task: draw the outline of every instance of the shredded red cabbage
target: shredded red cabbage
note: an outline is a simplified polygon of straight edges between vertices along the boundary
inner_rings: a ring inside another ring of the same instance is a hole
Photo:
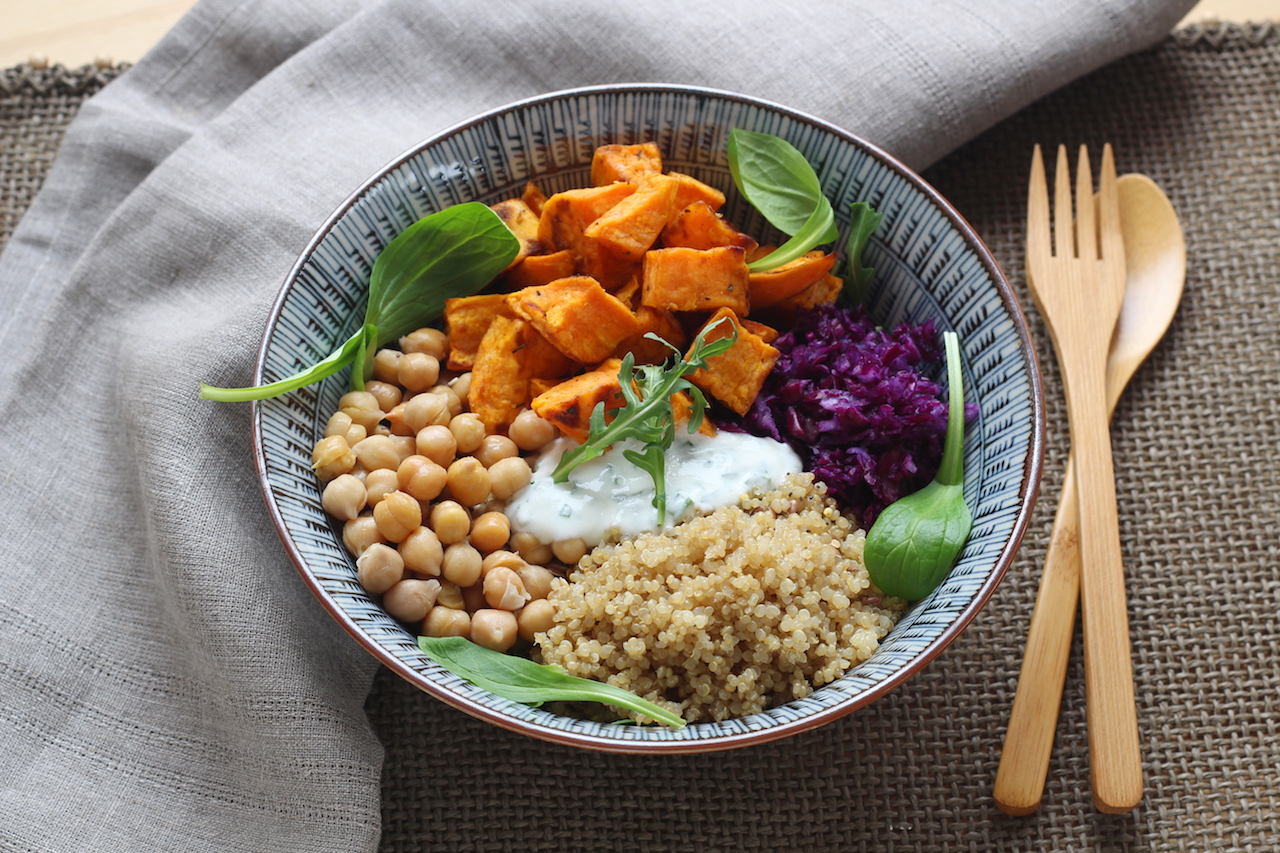
[[[923,375],[920,368],[942,360],[942,346],[932,320],[917,326],[904,324],[891,331],[880,331],[862,310],[829,305],[800,313],[792,330],[773,342],[782,354],[741,425],[748,431],[789,443],[816,477],[869,528],[884,507],[924,486],[935,476],[941,457],[949,410],[940,385]]]

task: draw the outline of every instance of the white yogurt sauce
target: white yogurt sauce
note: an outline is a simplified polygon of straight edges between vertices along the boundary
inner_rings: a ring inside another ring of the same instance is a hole
[[[632,440],[620,441],[599,457],[578,466],[564,483],[554,483],[551,476],[563,454],[577,445],[572,440],[560,438],[547,447],[537,461],[531,482],[508,503],[505,511],[514,529],[532,533],[545,542],[582,538],[590,547],[599,543],[612,530],[628,537],[658,529],[657,509],[653,505],[654,487],[651,475],[623,457],[624,449],[642,449],[642,445]],[[695,509],[705,511],[736,503],[744,493],[757,488],[768,490],[777,486],[786,476],[802,471],[801,460],[789,446],[769,439],[721,430],[715,437],[681,432],[665,455],[668,528]]]

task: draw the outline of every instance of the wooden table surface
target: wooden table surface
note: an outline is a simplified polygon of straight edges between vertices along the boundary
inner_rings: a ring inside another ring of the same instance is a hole
[[[136,62],[193,4],[192,0],[73,0],[0,0],[0,67],[7,67],[29,61],[57,63],[73,68],[92,63]],[[1202,0],[1184,20],[1184,24],[1213,19],[1242,22],[1280,19],[1280,0]]]

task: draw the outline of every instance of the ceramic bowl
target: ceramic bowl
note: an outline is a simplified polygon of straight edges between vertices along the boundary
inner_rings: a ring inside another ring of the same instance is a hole
[[[745,718],[690,725],[683,729],[593,724],[501,699],[444,671],[419,651],[415,635],[363,591],[339,534],[321,508],[319,484],[310,469],[310,451],[349,381],[345,371],[319,384],[256,405],[254,424],[257,461],[267,508],[296,567],[327,611],[380,662],[437,699],[496,725],[548,741],[618,752],[700,752],[745,746],[802,732],[863,707],[908,680],[960,634],[992,594],[1010,564],[1023,535],[1039,483],[1043,437],[1043,398],[1028,328],[1009,284],[980,238],[943,197],[895,159],[843,129],[787,108],[735,94],[683,87],[634,85],[588,88],[542,96],[490,112],[428,139],[384,168],[351,195],[314,237],[287,278],[271,313],[260,351],[256,380],[267,383],[316,362],[352,333],[361,322],[370,269],[379,250],[416,219],[461,201],[492,203],[518,195],[531,177],[548,193],[588,185],[592,152],[598,144],[657,141],[666,165],[714,185],[730,195],[723,213],[748,233],[760,233],[766,224],[735,194],[725,155],[729,130],[736,127],[784,136],[814,164],[843,229],[851,201],[866,200],[885,217],[866,251],[876,274],[868,308],[883,326],[933,319],[960,334],[968,396],[982,412],[966,433],[965,494],[976,524],[956,567],[934,593],[911,608],[870,659],[812,695]]]

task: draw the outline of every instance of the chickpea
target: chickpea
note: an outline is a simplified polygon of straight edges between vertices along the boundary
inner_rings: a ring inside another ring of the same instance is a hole
[[[501,566],[517,571],[522,567],[528,565],[518,554],[508,550],[496,550],[486,555],[482,563],[482,573],[486,573],[496,567]]]
[[[437,597],[436,605],[444,608],[456,610],[461,610],[465,609],[464,597],[461,588],[455,583],[448,581],[441,581],[441,588]]]
[[[473,614],[477,611],[488,607],[487,603],[484,597],[483,588],[482,584],[477,583],[468,587],[462,588],[462,592],[465,608],[468,612]]]
[[[338,519],[345,521],[356,518],[365,507],[367,496],[366,485],[351,473],[340,475],[329,482],[325,487],[322,494],[322,505],[326,512]]]
[[[412,435],[396,435],[394,434],[389,437],[399,457],[400,463],[412,456],[416,454],[416,438]]]
[[[552,543],[551,550],[557,560],[571,566],[576,564],[588,551],[586,543],[580,538],[562,540]]]
[[[391,616],[401,621],[410,623],[422,621],[434,605],[440,590],[440,582],[434,579],[424,580],[413,578],[407,578],[398,582],[384,593],[383,606]]]
[[[465,542],[458,542],[450,545],[445,549],[442,563],[442,573],[445,578],[462,587],[469,587],[478,582],[481,575],[482,558],[479,552],[472,546]]]
[[[398,383],[410,392],[421,392],[435,385],[439,376],[439,360],[434,356],[421,352],[403,353],[399,362]]]
[[[433,328],[425,327],[414,331],[399,339],[400,349],[405,353],[421,352],[431,355],[438,359],[443,359],[448,353],[448,339],[444,332]]]
[[[432,387],[428,392],[442,395],[445,399],[451,418],[463,413],[464,407],[462,400],[453,390],[450,386],[443,384]]]
[[[518,636],[518,626],[516,616],[510,612],[501,610],[481,609],[471,616],[471,629],[470,638],[477,644],[495,651],[506,652],[514,645]]]
[[[449,382],[449,386],[458,397],[464,407],[469,407],[469,396],[471,384],[472,374],[468,372],[460,375]]]
[[[521,531],[512,534],[508,545],[529,564],[543,565],[553,560],[553,554],[550,547],[541,541],[534,535],[527,532]]]
[[[518,574],[507,568],[497,567],[488,572],[484,577],[484,596],[490,606],[499,609],[513,611],[520,609],[530,600],[530,596]]]
[[[553,604],[545,599],[539,599],[529,602],[517,615],[518,631],[521,638],[529,642],[534,642],[536,633],[548,631],[555,624],[555,609]]]
[[[350,447],[367,437],[367,430],[359,424],[353,422],[351,417],[347,412],[338,411],[333,414],[327,422],[324,434],[326,437],[335,436],[340,436],[344,438]]]
[[[357,456],[342,436],[336,435],[323,438],[315,444],[312,454],[312,466],[321,482],[327,482],[342,474],[350,472],[356,462]]]
[[[387,495],[399,489],[399,484],[395,469],[382,468],[368,472],[365,478],[366,496],[367,505],[372,508],[379,504]]]
[[[357,559],[358,578],[361,585],[365,590],[373,594],[382,594],[401,581],[404,575],[404,563],[398,552],[386,544],[376,543],[369,546]]]
[[[511,439],[505,436],[494,434],[485,437],[480,446],[473,454],[486,469],[501,459],[519,455],[519,449]]]
[[[532,476],[532,471],[527,461],[518,455],[497,460],[488,470],[490,481],[491,489],[495,497],[505,501],[509,499],[530,483]]]
[[[362,465],[367,469],[371,471],[382,468],[397,469],[400,463],[399,448],[389,435],[371,435],[358,443],[352,449]]]
[[[465,506],[474,506],[487,499],[491,491],[490,475],[475,457],[466,456],[458,458],[447,468],[447,483],[450,493],[457,501]]]
[[[440,466],[447,468],[456,458],[457,448],[457,442],[449,427],[441,424],[431,424],[418,431],[416,435],[416,445],[417,453],[430,459]]]
[[[478,416],[472,413],[461,413],[451,419],[448,428],[455,440],[457,452],[461,454],[470,454],[476,451],[481,445],[487,434],[485,426]]]
[[[421,508],[417,500],[407,493],[397,490],[388,494],[374,508],[374,517],[379,530],[388,541],[398,543],[402,541],[421,525],[422,519]]]
[[[526,565],[515,570],[533,601],[547,598],[551,590],[555,576],[550,570],[543,566]]]
[[[481,553],[488,554],[500,548],[507,543],[510,535],[510,523],[506,515],[500,512],[490,511],[480,515],[473,521],[469,537],[471,544]]]
[[[471,618],[465,610],[437,606],[432,608],[427,614],[423,622],[422,629],[423,634],[430,637],[469,636],[471,628]]]
[[[555,425],[544,419],[531,409],[524,409],[518,413],[508,430],[508,435],[521,450],[532,451],[540,449],[558,436],[559,432]]]
[[[405,404],[401,402],[386,412],[383,421],[389,434],[399,436],[412,436],[416,433],[404,420],[404,414]],[[380,427],[384,425],[380,422]]]
[[[427,526],[420,526],[399,543],[398,549],[408,570],[418,575],[439,576],[443,558],[443,547],[435,533]]]
[[[385,542],[385,539],[379,531],[372,515],[366,514],[345,522],[343,526],[343,543],[352,555],[357,557],[373,544]]]
[[[455,501],[447,500],[434,504],[429,517],[429,524],[441,542],[447,545],[464,541],[469,533],[471,525],[471,519],[465,508]]]
[[[368,434],[372,434],[382,419],[384,413],[380,408],[376,397],[368,392],[364,391],[352,391],[344,395],[339,401],[339,410],[347,414],[353,422],[362,425]]]
[[[445,469],[427,457],[413,454],[402,462],[397,471],[399,488],[419,500],[429,501],[439,496],[446,483],[447,474]]]
[[[374,358],[373,371],[374,376],[377,381],[391,385],[399,384],[399,369],[403,354],[400,350],[385,348],[377,351]]]
[[[406,401],[403,416],[404,421],[415,433],[432,424],[447,425],[451,417],[448,402],[441,394],[424,393],[414,395]]]
[[[366,383],[365,390],[377,399],[381,412],[387,413],[402,403],[402,390],[392,381],[384,381],[374,380]]]

